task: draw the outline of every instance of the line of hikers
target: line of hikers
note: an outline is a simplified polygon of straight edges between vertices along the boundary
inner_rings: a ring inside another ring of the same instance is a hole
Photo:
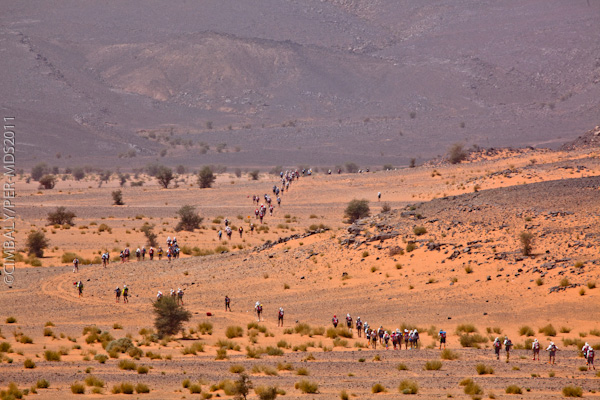
[[[170,296],[174,299],[176,299],[177,303],[183,305],[183,299],[184,291],[180,288],[176,291],[173,289],[170,290]],[[160,300],[164,297],[162,292],[158,291],[156,298],[158,302]]]

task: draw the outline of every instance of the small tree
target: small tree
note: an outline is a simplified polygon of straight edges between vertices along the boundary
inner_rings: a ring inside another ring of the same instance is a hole
[[[39,179],[39,183],[45,188],[43,189],[53,189],[56,183],[56,179],[55,175],[47,174],[45,175]]]
[[[176,173],[180,175],[181,175],[185,174],[186,170],[185,166],[181,165],[178,165],[176,168]]]
[[[153,302],[153,312],[155,315],[155,320],[154,324],[159,336],[163,337],[166,335],[174,335],[182,330],[183,323],[189,321],[192,316],[190,312],[184,309],[183,305],[179,305],[174,297],[166,296]]]
[[[152,247],[156,247],[158,246],[157,239],[157,234],[153,232],[154,225],[151,225],[147,223],[145,223],[140,229],[141,232],[143,232],[147,239],[148,245]]]
[[[236,177],[239,178],[242,176],[242,170],[240,168],[236,168],[234,171]]]
[[[523,255],[527,256],[531,255],[533,239],[533,234],[529,232],[525,231],[522,231],[519,236],[522,247],[521,250]]]
[[[33,254],[37,257],[43,257],[44,249],[49,246],[49,242],[44,233],[38,230],[39,231],[34,231],[30,233],[27,238],[26,245],[28,249],[28,254]]]
[[[254,170],[250,172],[249,173],[249,174],[253,181],[254,180],[258,180],[260,172],[259,170]]]
[[[180,220],[175,229],[177,231],[185,230],[186,231],[193,231],[194,229],[198,229],[203,220],[203,218],[198,215],[195,210],[195,207],[190,205],[183,205],[177,212],[180,218]]]
[[[206,166],[202,168],[203,169],[199,172],[198,179],[198,183],[201,189],[202,188],[210,188],[215,180],[215,176],[212,170],[209,166]]]
[[[382,205],[381,213],[382,211],[382,213],[386,213],[392,210],[391,209],[390,205],[387,202]]]
[[[76,216],[76,214],[70,211],[67,211],[65,206],[58,207],[54,212],[50,212],[47,218],[50,225],[58,224],[62,225],[67,224],[73,226],[74,224],[73,220]]]
[[[359,168],[358,165],[353,162],[346,162],[345,165],[346,172],[350,173],[354,173],[358,172]]]
[[[99,173],[99,178],[100,182],[107,182],[109,181],[112,174],[112,171],[108,170],[106,170]]]
[[[112,191],[113,204],[116,205],[124,205],[124,204],[122,196],[122,191],[120,190],[115,190],[117,191]]]
[[[416,159],[414,158],[412,158],[410,159],[409,168],[415,168],[416,164]]]
[[[46,163],[40,163],[33,167],[31,171],[31,178],[36,181],[40,181],[38,180],[50,171]]]
[[[448,151],[448,155],[449,161],[453,164],[457,164],[461,162],[466,159],[467,155],[466,151],[464,150],[463,145],[459,143],[456,143],[452,145]]]
[[[78,181],[84,178],[85,178],[85,172],[83,168],[77,167],[78,168],[74,168],[72,172],[72,177],[73,175],[74,179]]]
[[[364,199],[360,200],[355,199],[350,202],[345,210],[345,215],[348,219],[351,224],[358,219],[366,217],[370,215],[369,201]]]
[[[235,382],[235,393],[234,400],[246,400],[249,393],[253,386],[252,382],[249,377],[246,373],[241,373],[239,377]]]
[[[170,168],[163,166],[161,166],[156,176],[156,177],[161,185],[166,189],[174,178],[174,176],[173,172]]]

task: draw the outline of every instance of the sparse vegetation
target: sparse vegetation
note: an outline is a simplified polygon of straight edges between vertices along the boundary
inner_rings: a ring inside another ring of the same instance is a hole
[[[522,389],[518,386],[513,384],[508,386],[505,391],[508,394],[522,394]]]
[[[353,199],[348,205],[345,210],[345,215],[350,223],[352,223],[357,220],[366,217],[370,215],[370,211],[369,204],[368,200],[361,200]]]
[[[305,379],[295,383],[295,388],[299,390],[303,393],[309,394],[313,394],[318,393],[318,384],[315,382],[311,382]]]
[[[239,326],[228,326],[226,329],[225,333],[226,337],[230,339],[238,337],[243,337],[243,328]]]
[[[417,394],[419,389],[419,387],[416,381],[408,380],[402,380],[399,386],[399,392],[403,394]]]
[[[458,164],[463,161],[467,158],[467,153],[464,149],[464,146],[460,143],[455,143],[449,148],[448,153],[448,160],[453,164]]]
[[[120,190],[112,191],[113,204],[119,206],[124,204],[122,196],[122,191],[119,189]]]
[[[442,367],[442,362],[438,360],[429,360],[431,361],[427,361],[424,366],[424,370],[440,370]]]
[[[372,386],[371,391],[374,394],[378,393],[387,392],[387,389],[382,384],[378,383],[377,383]]]
[[[583,391],[581,387],[578,387],[570,385],[568,386],[567,386],[562,389],[562,393],[564,397],[582,397],[583,395]]]
[[[27,249],[28,247],[28,254],[32,254],[36,257],[43,257],[44,249],[48,248],[49,244],[49,240],[45,236],[44,232],[39,230],[35,231],[29,233],[27,237],[26,244]]]
[[[440,355],[441,359],[446,360],[455,360],[459,358],[459,354],[450,349],[444,349],[441,353]]]
[[[180,218],[180,220],[175,229],[178,232],[183,230],[192,232],[194,229],[198,229],[203,220],[203,218],[198,215],[194,206],[190,205],[183,205],[177,212]]]
[[[532,248],[533,242],[533,238],[534,238],[532,233],[525,231],[524,231],[520,233],[519,237],[521,245],[521,251],[523,255],[527,256],[531,255]]]
[[[494,369],[491,367],[489,367],[482,363],[480,363],[476,365],[476,370],[479,375],[493,374],[494,373]]]
[[[74,224],[73,220],[76,216],[75,212],[67,211],[64,206],[59,206],[61,207],[57,207],[55,211],[48,213],[47,220],[50,225],[68,225],[73,226]]]
[[[183,306],[178,304],[174,298],[169,296],[153,302],[153,312],[155,315],[155,320],[154,325],[160,337],[164,337],[166,335],[173,335],[182,330],[183,322],[187,322],[191,318],[191,314],[189,311],[185,310]]]
[[[204,166],[200,171],[198,175],[198,183],[201,189],[202,188],[210,188],[214,182],[216,178],[214,174],[212,169],[208,166]]]
[[[546,336],[552,337],[556,336],[557,333],[555,328],[550,324],[546,325],[546,326],[539,328],[539,333],[541,333],[545,335]]]

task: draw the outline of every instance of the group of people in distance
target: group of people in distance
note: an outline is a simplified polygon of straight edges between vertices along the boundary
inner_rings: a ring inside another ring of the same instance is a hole
[[[176,292],[173,288],[170,290],[170,294],[171,298],[175,299],[177,303],[178,304],[182,305],[184,304],[183,299],[184,291],[180,288],[178,288]],[[164,296],[162,292],[159,290],[156,297],[157,301],[161,300]]]
[[[417,329],[409,330],[405,328],[403,332],[398,328],[389,332],[381,326],[376,329],[371,328],[367,321],[363,322],[359,316],[355,323],[358,337],[362,337],[363,332],[366,340],[373,349],[377,349],[377,342],[387,350],[392,346],[394,350],[401,350],[403,341],[406,349],[419,349],[419,333]],[[353,330],[354,322],[349,312],[346,316],[346,326],[349,331]],[[334,328],[337,328],[339,323],[338,317],[334,314],[332,321]],[[440,336],[443,332],[443,342],[445,346],[445,332],[440,331]]]

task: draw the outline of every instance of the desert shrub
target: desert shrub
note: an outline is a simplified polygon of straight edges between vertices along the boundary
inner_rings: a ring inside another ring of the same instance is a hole
[[[148,245],[152,247],[156,247],[158,246],[157,235],[153,230],[155,226],[150,224],[146,223],[140,228],[140,231],[145,235],[147,242]]]
[[[45,379],[41,379],[36,382],[36,387],[41,389],[44,388],[48,388],[50,387],[50,383]]]
[[[114,191],[113,190],[111,194],[113,199],[113,204],[116,205],[124,205],[123,199],[122,196],[122,192],[119,188],[119,190]]]
[[[494,369],[491,367],[489,367],[482,363],[480,363],[476,365],[476,370],[479,375],[492,374],[494,373]]]
[[[460,324],[462,325],[458,325],[456,329],[456,334],[459,335],[463,333],[477,333],[478,331],[476,327],[472,324]]]
[[[539,333],[543,333],[546,336],[554,337],[557,333],[555,328],[550,324],[546,325],[546,326],[539,328]]]
[[[38,257],[43,257],[44,251],[49,245],[49,240],[45,237],[45,233],[39,230],[35,231],[29,233],[26,240],[26,246],[28,250],[28,254],[32,254]]]
[[[423,226],[416,226],[413,228],[413,232],[416,236],[420,236],[426,233],[427,233],[427,229]]]
[[[204,352],[204,346],[201,342],[197,342],[181,350],[182,354],[185,355],[191,354],[196,355],[198,351],[199,352]]]
[[[360,200],[355,199],[350,202],[346,208],[344,213],[350,223],[352,223],[357,220],[366,217],[370,215],[369,201],[364,199]]]
[[[267,346],[266,351],[267,355],[274,356],[283,356],[284,353],[280,348],[271,346]]]
[[[255,374],[262,373],[269,376],[277,376],[278,374],[277,370],[267,365],[263,365],[255,364],[252,368],[251,372]]]
[[[43,175],[47,174],[51,171],[50,170],[49,166],[45,163],[40,163],[31,168],[31,178],[35,181],[39,181],[39,179],[41,179]]]
[[[198,333],[202,334],[203,335],[205,334],[212,335],[213,329],[213,324],[208,321],[204,321],[199,323],[197,327]]]
[[[382,384],[378,383],[377,383],[373,385],[371,389],[371,392],[375,394],[378,393],[387,392],[387,389]]]
[[[405,394],[417,394],[419,389],[418,385],[416,381],[408,380],[402,380],[398,388],[400,393]]]
[[[44,189],[53,189],[55,186],[57,180],[55,176],[51,174],[47,174],[40,178],[39,182]]]
[[[255,388],[255,393],[258,397],[261,400],[275,400],[278,394],[278,388],[275,386],[260,386]]]
[[[479,334],[464,334],[459,336],[459,341],[462,347],[467,347],[480,348],[480,344],[485,343],[486,343],[488,339],[483,336]]]
[[[119,369],[126,370],[136,370],[137,366],[136,363],[131,360],[121,360],[118,364]]]
[[[107,356],[103,354],[98,354],[94,356],[94,360],[98,361],[99,363],[103,364],[108,360],[108,356]]]
[[[431,361],[427,361],[424,366],[424,370],[440,370],[442,367],[442,362],[438,360],[429,360]]]
[[[140,394],[144,393],[148,393],[150,392],[150,388],[146,384],[142,383],[138,383],[135,387],[135,389],[136,393]]]
[[[533,241],[533,234],[529,232],[524,231],[520,233],[519,237],[521,245],[521,250],[523,255],[528,256],[531,254]]]
[[[596,282],[594,281],[590,281],[587,283],[587,287],[590,289],[592,289],[596,288]]]
[[[24,361],[24,368],[28,369],[32,369],[36,367],[36,365],[34,361],[28,358]]]
[[[304,367],[301,367],[297,369],[296,372],[297,375],[306,376],[310,375],[309,371],[308,369]]]
[[[46,337],[50,337],[54,336],[54,334],[51,328],[44,328],[43,333],[44,336]]]
[[[528,336],[526,337],[534,336],[535,333],[534,332],[532,328],[528,326],[521,326],[519,330],[519,334],[522,336]]]
[[[467,156],[467,152],[464,149],[463,145],[460,143],[455,143],[449,148],[448,153],[448,160],[453,164],[457,164],[465,160]]]
[[[240,346],[231,340],[219,339],[214,345],[220,348],[224,348],[228,350],[231,350],[240,351]]]
[[[191,313],[184,309],[183,305],[177,304],[176,300],[170,296],[166,296],[153,302],[153,311],[155,315],[155,320],[154,324],[159,336],[163,337],[166,335],[173,335],[182,330],[183,322],[189,321],[191,317]]]
[[[243,328],[239,326],[228,326],[226,329],[225,333],[226,337],[230,339],[238,337],[243,337]]]
[[[345,168],[346,172],[351,173],[357,173],[359,169],[359,167],[356,163],[352,162],[346,162],[344,166],[345,166]]]
[[[192,384],[190,385],[189,385],[185,388],[188,388],[190,392],[190,394],[200,394],[202,390],[200,384]]]
[[[110,391],[114,394],[133,394],[135,389],[135,388],[132,383],[125,382],[121,383],[113,386],[112,390]]]
[[[175,176],[173,172],[170,168],[163,166],[159,166],[157,172],[155,176],[162,187],[166,189],[169,185],[171,181],[175,178]]]
[[[85,386],[81,383],[78,382],[74,382],[71,386],[71,392],[74,394],[85,394]]]
[[[23,344],[32,344],[33,342],[33,341],[29,336],[21,334],[19,337],[18,342],[22,343]]]
[[[513,384],[508,386],[505,391],[508,394],[522,394],[522,389],[518,386]]]
[[[391,206],[386,202],[384,203],[383,204],[381,210],[382,213],[386,213],[390,211],[391,211]]]
[[[562,391],[564,397],[582,397],[583,393],[582,389],[583,388],[570,385],[563,388]]]
[[[90,375],[86,377],[85,382],[87,386],[102,387],[104,387],[104,381],[92,375]]]
[[[198,215],[194,206],[190,205],[183,205],[177,212],[180,218],[180,220],[174,229],[178,232],[182,230],[189,231],[199,228],[203,220],[203,218]]]
[[[417,247],[416,243],[412,241],[409,241],[406,246],[406,252],[410,253],[410,252],[414,251]]]
[[[6,321],[7,325],[8,324],[16,323],[17,321],[18,320],[14,317],[12,316],[8,316],[10,317],[7,317],[5,321]]]
[[[237,364],[235,364],[230,366],[229,371],[232,373],[241,373],[245,371],[245,367],[243,365]]]
[[[122,353],[128,352],[131,349],[135,347],[131,339],[125,337],[116,340],[112,340],[106,344],[105,349],[107,352],[116,351]],[[102,339],[99,340],[102,341]]]
[[[7,353],[11,352],[11,345],[7,342],[1,342],[0,345],[0,353]]]
[[[475,396],[483,394],[483,391],[480,386],[476,384],[473,380],[469,379],[468,380],[464,386],[464,393],[471,396]]]
[[[459,358],[459,354],[449,349],[444,349],[441,353],[440,357],[444,360],[455,360]]]
[[[247,374],[243,373],[239,375],[239,379],[235,381],[232,388],[228,389],[226,385],[223,385],[223,389],[227,395],[236,395],[237,400],[241,398],[246,399],[249,393],[253,386],[252,382]]]
[[[74,224],[73,220],[77,215],[69,210],[68,212],[64,206],[60,206],[54,211],[48,213],[47,219],[50,225],[54,225],[56,224],[61,225],[65,225],[65,224],[73,226]]]
[[[249,172],[249,176],[250,176],[252,180],[258,180],[259,178],[260,171],[258,170],[254,170]]]
[[[568,287],[570,284],[569,278],[565,277],[564,278],[563,277],[559,283],[559,286],[564,287]]]
[[[229,358],[227,355],[227,350],[224,348],[219,348],[218,350],[217,348],[215,360],[224,360]]]
[[[247,358],[252,358],[256,359],[261,358],[261,354],[262,354],[266,353],[264,349],[260,347],[253,347],[247,346],[246,348],[246,352]]]
[[[202,188],[210,188],[215,180],[216,178],[211,168],[207,166],[205,166],[200,171],[198,175],[198,183],[201,189]]]
[[[318,384],[315,382],[311,382],[305,379],[302,380],[298,382],[296,382],[294,387],[299,390],[303,393],[313,394],[318,393]]]
[[[48,350],[47,349],[44,353],[44,359],[47,361],[61,361],[61,356],[59,352]]]
[[[396,368],[399,372],[400,371],[408,370],[408,368],[405,363],[401,363],[396,366]]]

